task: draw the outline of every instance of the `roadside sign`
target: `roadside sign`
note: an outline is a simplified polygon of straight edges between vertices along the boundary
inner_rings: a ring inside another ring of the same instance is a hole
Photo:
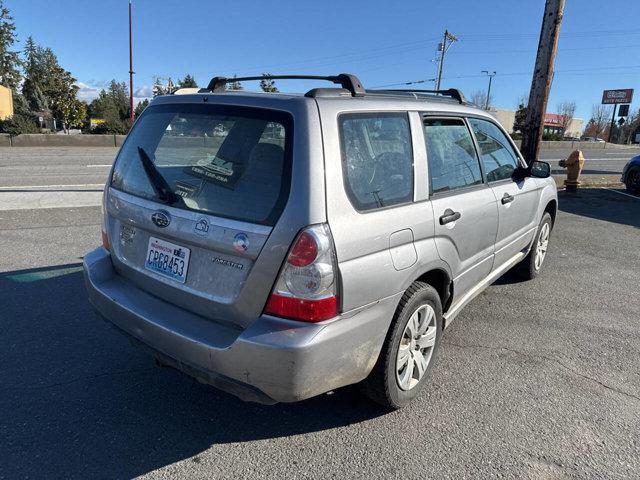
[[[619,118],[618,122],[617,123],[621,126],[626,122],[625,118],[621,118],[623,117]]]
[[[628,104],[632,103],[633,89],[618,89],[616,90],[607,90],[603,91],[602,104]]]
[[[625,105],[620,105],[618,111],[618,116],[621,117],[625,117],[629,115],[629,111],[630,105],[628,104],[623,104]]]

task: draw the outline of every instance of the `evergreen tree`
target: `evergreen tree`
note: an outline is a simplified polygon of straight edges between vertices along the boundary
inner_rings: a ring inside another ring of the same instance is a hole
[[[59,64],[57,57],[50,48],[44,48],[37,45],[30,36],[26,41],[24,53],[24,62],[25,78],[22,88],[22,92],[28,106],[33,112],[42,112],[46,115],[52,115],[65,131],[72,127],[81,126],[84,122],[86,114],[86,105],[77,98],[78,87],[75,78]]]
[[[16,40],[15,25],[9,11],[4,5],[3,0],[0,0],[0,84],[10,89],[15,92],[20,84],[21,78],[20,69],[21,63],[19,53],[15,51],[11,50]]]
[[[145,99],[138,103],[135,108],[134,112],[136,118],[144,111],[149,104],[149,100],[145,98]]]
[[[108,89],[101,90],[97,98],[92,101],[88,109],[89,116],[103,119],[104,123],[95,129],[93,133],[103,133],[126,134],[129,128],[129,93],[126,83],[113,80],[109,83]]]
[[[523,132],[526,117],[527,107],[522,103],[520,103],[515,113],[515,118],[513,128],[513,132]]]
[[[236,81],[234,81],[227,84],[227,90],[243,90],[243,88],[240,82]],[[236,77],[238,76],[234,75],[233,79],[238,78]]]
[[[183,79],[178,81],[178,84],[179,88],[197,88],[198,86],[194,78],[189,74],[187,74]]]
[[[275,85],[275,81],[270,79],[263,79],[261,80],[260,81],[260,88],[265,92],[270,93],[274,93],[279,91],[277,87]],[[263,73],[263,76],[267,77],[271,75],[268,73]]]

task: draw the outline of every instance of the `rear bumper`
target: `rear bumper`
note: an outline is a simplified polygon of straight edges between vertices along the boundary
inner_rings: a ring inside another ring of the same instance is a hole
[[[305,399],[342,386],[358,382],[366,378],[376,361],[400,295],[395,295],[323,324],[309,324],[262,315],[244,331],[213,322],[157,298],[138,288],[114,270],[109,253],[103,247],[86,254],[83,262],[85,281],[90,301],[97,313],[127,335],[151,349],[161,362],[173,366],[194,377],[246,400],[263,403],[290,402]]]

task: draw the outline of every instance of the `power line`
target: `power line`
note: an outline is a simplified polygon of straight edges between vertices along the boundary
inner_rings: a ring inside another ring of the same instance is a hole
[[[554,74],[583,74],[605,70],[606,71],[614,69],[625,69],[640,68],[640,65],[626,65],[622,66],[612,66],[600,67],[582,68],[574,69],[556,70]],[[373,87],[371,88],[384,88],[388,87],[426,83],[435,80],[433,79],[422,79],[418,80],[392,83]],[[486,76],[482,74],[471,74],[469,75],[462,75],[443,77],[445,79],[456,79],[479,78]],[[509,76],[532,75],[533,71],[527,71],[525,72],[511,72],[496,74],[497,77]],[[624,74],[624,72],[620,73],[616,72],[616,75]]]

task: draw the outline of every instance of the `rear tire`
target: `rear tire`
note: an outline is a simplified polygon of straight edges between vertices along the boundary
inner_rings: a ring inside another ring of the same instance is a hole
[[[625,182],[625,186],[627,190],[631,193],[640,193],[640,168],[632,167],[626,174]]]
[[[516,266],[515,271],[519,276],[526,280],[530,280],[537,277],[542,267],[546,255],[552,228],[552,220],[549,213],[545,211],[538,228],[530,251],[526,257]]]
[[[370,374],[360,385],[362,392],[374,401],[387,408],[396,409],[403,407],[416,398],[428,382],[433,365],[437,355],[442,334],[442,309],[440,297],[433,287],[423,282],[415,282],[405,292],[395,313],[377,362]]]

